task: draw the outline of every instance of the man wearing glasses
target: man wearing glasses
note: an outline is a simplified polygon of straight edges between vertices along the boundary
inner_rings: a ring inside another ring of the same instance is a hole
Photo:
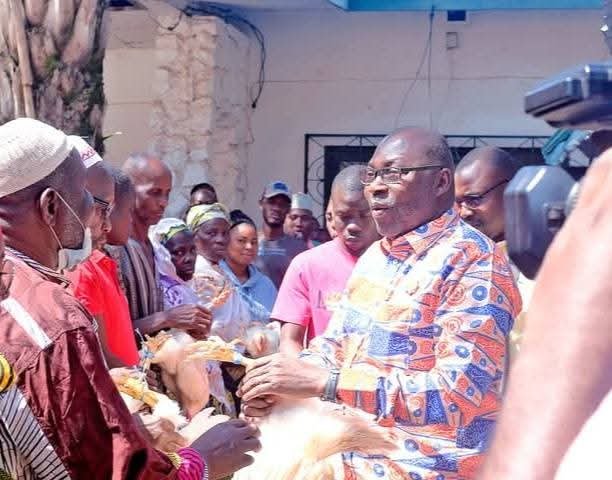
[[[501,250],[507,254],[505,239],[504,192],[505,188],[521,166],[510,154],[496,147],[480,147],[469,152],[458,164],[455,173],[456,204],[459,209],[461,217],[468,223],[482,232],[497,243]],[[520,347],[525,318],[525,313],[533,290],[533,282],[520,273],[518,269],[512,265],[512,271],[522,297],[523,311],[517,318],[509,337],[510,357],[513,361],[520,351]]]
[[[318,397],[325,401],[337,402],[372,413],[380,424],[395,429],[398,448],[393,454],[368,456],[351,452],[343,453],[344,473],[340,478],[473,479],[481,462],[501,404],[502,381],[506,364],[506,339],[522,303],[506,258],[491,240],[461,220],[454,205],[453,159],[443,136],[420,128],[404,128],[383,139],[362,176],[367,200],[382,240],[373,244],[359,259],[345,289],[345,293],[325,332],[313,340],[298,360],[281,353],[254,361],[239,390],[247,417],[267,415],[276,396],[296,398]]]
[[[504,241],[504,191],[507,185],[521,166],[510,154],[496,147],[481,147],[473,150],[463,157],[457,166],[455,174],[456,203],[460,211],[461,217],[468,223],[481,231],[496,242]]]
[[[92,195],[94,202],[94,211],[88,224],[92,233],[92,254],[87,260],[77,266],[73,272],[67,273],[67,277],[72,283],[74,294],[96,320],[102,349],[109,368],[137,365],[139,357],[133,333],[127,301],[119,283],[117,263],[104,251],[111,228],[110,216],[115,199],[115,182],[112,172],[95,150],[80,137],[70,136],[70,140],[80,155],[87,169],[86,188]]]

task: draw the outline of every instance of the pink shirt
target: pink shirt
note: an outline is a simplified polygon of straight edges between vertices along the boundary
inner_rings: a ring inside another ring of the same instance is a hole
[[[349,253],[340,239],[336,239],[299,254],[292,261],[281,284],[271,318],[307,327],[307,342],[324,332],[330,319],[334,306],[339,300],[358,258]]]

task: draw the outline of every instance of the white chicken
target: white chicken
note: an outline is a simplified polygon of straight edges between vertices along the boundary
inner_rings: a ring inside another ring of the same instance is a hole
[[[262,450],[253,454],[256,462],[234,475],[234,480],[296,480],[343,479],[341,458],[339,454],[346,452],[357,452],[363,454],[389,454],[395,450],[397,441],[394,431],[376,424],[373,416],[357,409],[321,401],[317,399],[297,400],[284,400],[280,399],[269,416],[259,423],[261,434]],[[190,358],[225,361],[244,366],[247,370],[252,367],[254,360],[244,357],[236,347],[236,342],[224,342],[220,337],[212,337],[207,340],[196,342],[187,348]]]
[[[123,371],[111,373],[123,399],[145,438],[158,450],[169,452],[174,452],[189,445],[212,427],[230,419],[225,415],[212,415],[214,408],[207,408],[197,413],[189,420],[181,414],[179,404],[164,395],[150,390],[143,379],[137,377],[135,371]]]
[[[358,452],[362,454],[389,454],[396,449],[396,439],[391,429],[380,426],[375,423],[373,417],[355,409],[321,401],[317,399],[283,401],[276,405],[270,415],[259,423],[262,447],[260,451],[253,454],[255,460],[252,465],[236,473],[232,480],[330,480],[344,478],[340,453],[345,452]]]
[[[159,366],[162,372],[162,380],[165,386],[177,400],[183,410],[189,418],[193,417],[205,407],[210,397],[210,391],[207,370],[205,361],[188,358],[183,348],[195,342],[192,336],[181,330],[172,329],[168,332],[162,332],[147,342],[153,354],[150,362]]]

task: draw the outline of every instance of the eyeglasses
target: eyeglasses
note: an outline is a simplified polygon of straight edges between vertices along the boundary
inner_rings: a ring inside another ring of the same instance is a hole
[[[0,300],[1,300],[8,296],[9,291],[13,281],[14,275],[14,266],[9,260],[5,259],[0,263]]]
[[[427,166],[411,167],[389,167],[376,170],[368,167],[361,175],[361,183],[364,185],[372,184],[379,175],[384,185],[401,183],[401,178],[402,176],[414,171],[419,171],[443,168],[441,165],[425,165]]]
[[[104,217],[108,219],[110,216],[112,212],[114,205],[106,201],[101,199],[94,196],[93,197],[94,203],[100,207],[102,215],[104,215]]]
[[[485,200],[487,195],[502,185],[509,182],[511,180],[505,179],[483,192],[478,194],[469,194],[461,198],[456,198],[456,203],[459,207],[462,205],[470,209],[474,209],[479,207],[483,204]]]

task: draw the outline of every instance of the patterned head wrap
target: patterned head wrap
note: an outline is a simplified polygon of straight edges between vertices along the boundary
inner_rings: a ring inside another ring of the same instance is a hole
[[[222,203],[215,203],[208,205],[203,204],[192,206],[187,213],[187,223],[193,231],[197,230],[201,225],[209,221],[217,218],[221,218],[225,220],[229,223],[230,222],[229,211]]]
[[[189,227],[181,220],[177,218],[164,218],[157,224],[150,227],[148,232],[148,236],[153,248],[156,264],[160,272],[170,277],[177,278],[176,270],[172,262],[170,254],[165,246],[169,240],[179,233],[185,231],[189,231]]]

